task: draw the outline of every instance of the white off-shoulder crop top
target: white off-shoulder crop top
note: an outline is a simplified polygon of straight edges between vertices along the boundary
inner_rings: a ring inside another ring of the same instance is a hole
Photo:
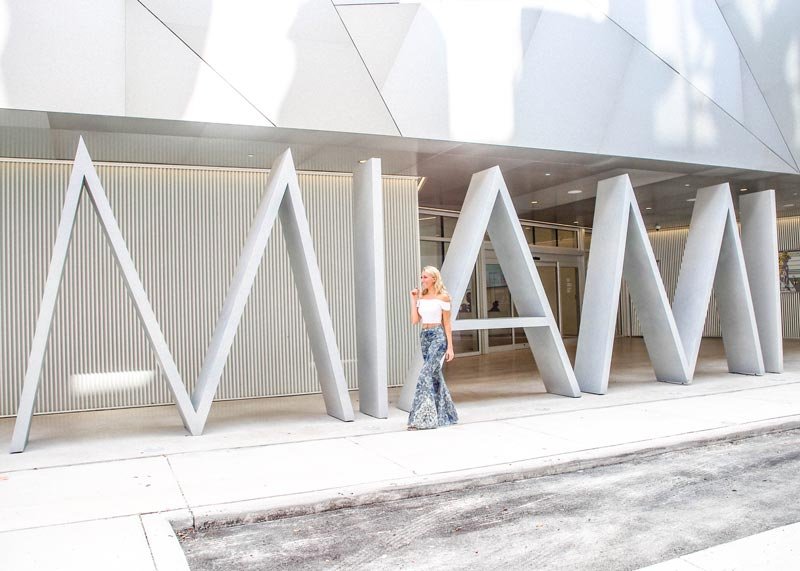
[[[439,299],[434,298],[432,299],[419,299],[416,305],[423,324],[441,324],[442,311],[450,311],[450,303]]]

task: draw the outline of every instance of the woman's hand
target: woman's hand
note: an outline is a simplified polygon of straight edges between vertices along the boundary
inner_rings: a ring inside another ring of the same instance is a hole
[[[445,355],[445,359],[448,363],[454,359],[454,352],[452,348],[448,347],[448,348]]]
[[[415,288],[410,291],[411,298],[415,300],[419,298],[419,289]]]

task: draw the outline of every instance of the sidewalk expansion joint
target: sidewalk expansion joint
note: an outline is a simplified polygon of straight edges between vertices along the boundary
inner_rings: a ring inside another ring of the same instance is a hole
[[[193,526],[196,525],[195,516],[194,512],[191,505],[190,505],[182,487],[180,480],[177,475],[171,463],[168,455],[164,455],[167,464],[180,493],[184,503],[184,508],[187,509],[191,517],[192,522]]]

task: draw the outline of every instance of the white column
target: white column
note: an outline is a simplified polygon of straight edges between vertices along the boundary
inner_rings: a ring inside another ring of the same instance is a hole
[[[385,276],[383,203],[380,159],[373,158],[355,168],[353,184],[353,228],[355,271],[354,286],[356,316],[357,360],[360,411],[373,417],[388,418],[387,363],[387,330]]]
[[[774,189],[741,196],[739,200],[742,232],[742,245],[757,324],[765,368],[767,372],[779,373],[783,372],[782,324],[779,286],[778,249],[775,195]]]

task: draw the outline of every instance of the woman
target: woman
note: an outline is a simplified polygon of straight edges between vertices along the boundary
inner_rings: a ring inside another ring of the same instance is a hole
[[[439,270],[431,265],[423,269],[421,276],[421,288],[411,290],[411,320],[414,325],[422,321],[421,346],[424,364],[420,373],[408,421],[408,430],[430,429],[457,423],[458,417],[451,396],[446,386],[442,372],[443,358],[450,362],[454,357],[450,317],[450,298],[444,286]]]

